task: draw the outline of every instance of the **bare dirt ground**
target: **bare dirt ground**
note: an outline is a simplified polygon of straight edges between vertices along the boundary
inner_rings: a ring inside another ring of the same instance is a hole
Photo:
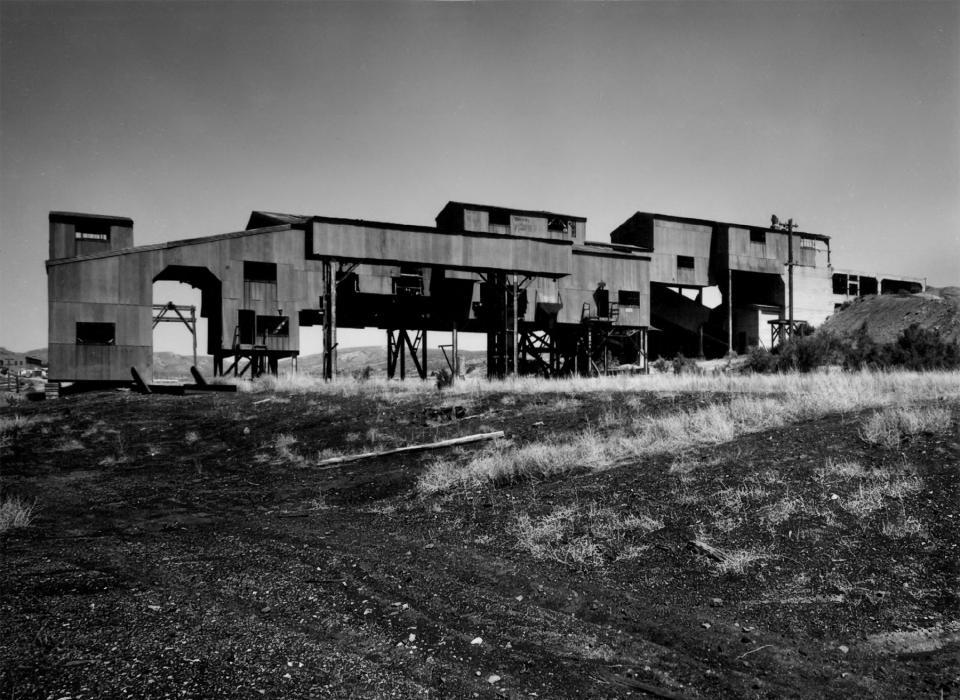
[[[555,440],[591,424],[602,432],[623,396],[485,395],[457,399],[467,414],[461,420],[429,411],[441,402],[436,392],[394,398],[309,395],[208,394],[180,397],[101,393],[0,409],[0,418],[25,417],[33,420],[11,434],[2,461],[2,491],[37,500],[35,523],[0,535],[0,698],[321,697],[699,698],[960,697],[958,578],[960,442],[955,404],[949,431],[915,436],[893,451],[860,440],[861,415],[832,416],[677,455],[646,458],[614,469],[423,496],[415,488],[416,478],[434,458],[457,459],[458,450],[397,455],[321,470],[314,466],[322,449],[357,452],[500,429],[516,444]],[[524,543],[522,523],[547,524],[554,513],[643,514],[657,526],[609,533],[569,532],[538,553]],[[824,473],[828,459],[908,472],[914,486],[863,509],[865,482]],[[630,412],[659,414],[724,398],[652,393],[630,404]],[[707,532],[715,547],[754,555],[742,571],[726,571],[689,543]],[[587,561],[564,557],[565,543],[596,544]]]

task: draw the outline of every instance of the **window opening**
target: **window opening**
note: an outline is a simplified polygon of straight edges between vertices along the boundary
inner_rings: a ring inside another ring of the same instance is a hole
[[[115,329],[115,323],[97,322],[76,322],[76,345],[107,345],[111,346],[116,344]]]
[[[508,212],[504,210],[491,210],[488,214],[488,221],[489,225],[506,226],[510,226],[510,216]]]
[[[572,221],[558,217],[552,217],[548,219],[547,231],[567,234],[571,236],[575,236],[575,228]]]
[[[258,334],[266,336],[277,337],[289,337],[289,317],[285,316],[259,315],[256,318],[256,325]]]
[[[845,274],[837,273],[832,276],[832,290],[834,294],[845,295],[847,291],[848,276]]]
[[[75,230],[75,240],[109,241],[109,228],[97,226],[84,225],[84,228],[77,227]]]
[[[754,229],[750,231],[750,239],[751,243],[762,244],[766,244],[766,231]]]
[[[276,263],[268,262],[244,261],[243,266],[244,281],[267,282],[277,282],[277,267]]]
[[[619,290],[618,295],[618,303],[623,306],[640,306],[640,291]]]
[[[695,269],[695,260],[693,256],[677,255],[677,265],[678,269],[688,269],[692,270]]]

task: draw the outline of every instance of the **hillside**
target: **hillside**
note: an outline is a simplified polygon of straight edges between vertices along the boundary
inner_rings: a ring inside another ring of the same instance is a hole
[[[918,294],[874,295],[859,298],[827,319],[821,329],[842,337],[850,337],[865,329],[868,335],[877,343],[894,343],[900,334],[912,324],[917,324],[921,327],[938,331],[943,340],[960,344],[960,287],[947,287],[939,289],[930,288],[927,292]]]

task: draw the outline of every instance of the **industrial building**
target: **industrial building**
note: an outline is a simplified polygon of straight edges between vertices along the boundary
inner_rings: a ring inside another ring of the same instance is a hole
[[[127,218],[63,212],[49,214],[50,257],[48,261],[50,381],[103,383],[129,383],[132,367],[148,382],[152,377],[153,327],[162,320],[181,320],[196,334],[196,315],[153,298],[154,281],[178,281],[201,291],[200,316],[208,320],[206,353],[213,357],[214,375],[252,375],[276,371],[280,360],[299,356],[301,327],[322,326],[325,377],[337,375],[337,329],[374,327],[385,330],[389,375],[427,377],[427,334],[439,331],[452,334],[451,366],[460,332],[485,333],[489,376],[528,372],[549,376],[647,370],[649,358],[682,352],[690,356],[715,356],[773,342],[802,322],[817,325],[852,295],[923,289],[923,280],[834,271],[827,235],[638,212],[610,233],[610,243],[587,241],[585,217],[449,201],[437,215],[433,227],[254,211],[245,230],[146,246],[133,246],[133,221]],[[702,300],[705,289],[718,289],[722,302],[710,309]]]

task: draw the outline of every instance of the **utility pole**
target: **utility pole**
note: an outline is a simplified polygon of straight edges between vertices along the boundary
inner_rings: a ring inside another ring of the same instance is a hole
[[[771,215],[771,227],[773,230],[786,231],[788,235],[788,325],[786,335],[785,333],[786,340],[792,340],[794,333],[794,267],[793,230],[799,225],[791,218],[785,223],[780,222],[776,215]]]

